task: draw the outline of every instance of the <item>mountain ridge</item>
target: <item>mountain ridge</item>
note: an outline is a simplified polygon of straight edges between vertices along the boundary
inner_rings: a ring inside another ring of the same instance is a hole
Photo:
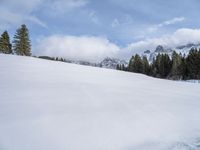
[[[173,51],[175,51],[179,54],[186,55],[188,55],[189,51],[193,48],[195,48],[199,49],[200,47],[200,43],[195,44],[193,43],[188,43],[188,44],[177,46],[173,48],[167,47],[168,46],[159,45],[154,49],[156,50],[146,50],[140,55],[142,56],[146,56],[149,62],[152,62],[155,57],[159,54],[168,54],[171,58]]]

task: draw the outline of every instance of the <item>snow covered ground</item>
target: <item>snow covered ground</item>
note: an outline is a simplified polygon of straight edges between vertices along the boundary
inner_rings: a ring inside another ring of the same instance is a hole
[[[200,84],[196,84],[184,82],[179,82],[156,79],[142,75],[100,68],[90,67],[38,59],[34,58],[4,55],[0,55],[0,149],[3,150],[196,150],[200,149]]]
[[[200,80],[188,80],[185,82],[196,83],[200,83]]]

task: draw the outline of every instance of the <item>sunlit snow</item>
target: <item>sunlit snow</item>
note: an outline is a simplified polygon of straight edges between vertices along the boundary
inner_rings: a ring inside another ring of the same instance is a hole
[[[35,58],[6,55],[0,55],[0,149],[3,150],[187,150],[200,149],[200,84],[164,80],[151,78],[143,75],[93,67],[82,66],[58,62],[43,60]]]

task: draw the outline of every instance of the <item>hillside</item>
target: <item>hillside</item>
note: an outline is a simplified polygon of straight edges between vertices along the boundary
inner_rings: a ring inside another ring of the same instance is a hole
[[[199,149],[200,143],[200,84],[187,83],[156,79],[138,74],[123,72],[112,70],[44,60],[35,58],[6,55],[0,55],[0,149],[3,150],[191,150],[195,150]]]

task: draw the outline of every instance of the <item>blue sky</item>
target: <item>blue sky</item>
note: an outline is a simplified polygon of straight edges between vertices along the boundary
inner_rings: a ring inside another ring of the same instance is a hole
[[[38,54],[64,55],[69,52],[67,49],[69,47],[71,53],[76,52],[84,55],[90,51],[85,52],[85,49],[90,49],[87,45],[81,45],[85,39],[87,44],[92,45],[91,50],[93,54],[101,45],[102,49],[97,50],[98,55],[102,54],[103,58],[105,52],[105,56],[114,55],[114,52],[107,52],[107,49],[116,49],[116,51],[127,51],[131,49],[144,50],[143,46],[141,46],[141,42],[145,42],[150,41],[154,43],[153,47],[157,44],[168,44],[173,46],[177,44],[182,44],[193,41],[188,41],[180,37],[180,42],[171,41],[171,43],[167,42],[173,38],[178,38],[177,33],[182,36],[182,34],[190,36],[194,42],[198,42],[200,23],[199,17],[200,11],[199,7],[200,5],[200,0],[169,0],[167,1],[161,0],[85,0],[0,0],[0,31],[8,30],[12,36],[14,34],[17,27],[24,23],[28,25],[33,46],[33,53]],[[53,38],[56,41],[66,41],[66,50],[64,49],[65,45],[59,43],[55,43],[52,45],[47,43]],[[57,46],[55,45],[60,45],[62,53],[48,52]],[[80,48],[76,46],[69,44],[70,42],[81,46]],[[50,49],[46,49],[44,43],[49,45]],[[154,41],[164,40],[166,41],[159,43]],[[75,43],[76,39],[81,42],[79,43]],[[88,55],[87,57],[95,56],[95,55]],[[135,46],[140,43],[139,47]],[[93,45],[95,41],[97,45]],[[72,58],[73,54],[69,57]],[[80,49],[80,51],[74,49]],[[81,57],[76,59],[82,59]]]

